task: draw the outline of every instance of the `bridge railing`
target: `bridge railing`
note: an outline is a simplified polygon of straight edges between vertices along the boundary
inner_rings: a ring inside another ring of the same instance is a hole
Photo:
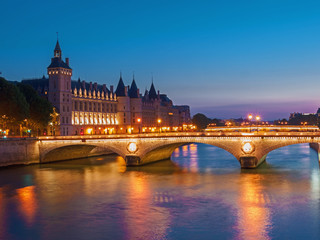
[[[101,139],[110,139],[133,138],[150,138],[173,137],[320,137],[320,132],[254,132],[250,133],[232,132],[178,132],[176,133],[155,133],[133,134],[123,134],[103,135],[99,135],[65,136],[42,136],[37,138],[40,140],[72,140]]]

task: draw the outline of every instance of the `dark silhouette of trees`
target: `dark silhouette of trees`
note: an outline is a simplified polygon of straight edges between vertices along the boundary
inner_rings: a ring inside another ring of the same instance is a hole
[[[20,122],[29,117],[29,105],[26,100],[24,96],[19,90],[19,89],[16,85],[5,80],[4,78],[0,77],[0,115],[2,119],[5,123],[12,122]]]
[[[53,112],[53,107],[51,103],[46,99],[38,95],[36,91],[34,90],[32,86],[25,84],[20,83],[19,82],[18,87],[25,97],[30,107],[30,118],[28,119],[29,123],[34,129],[38,128],[42,128],[46,127],[51,119],[51,115]]]
[[[211,123],[212,120],[211,119],[206,117],[204,114],[198,113],[194,115],[192,119],[192,123],[196,126],[198,130],[205,129],[209,123]]]
[[[47,99],[40,96],[38,94],[32,87],[32,86],[20,83],[15,83],[9,82],[1,76],[0,78],[0,128],[6,129],[10,129],[10,135],[17,135],[22,132],[23,129],[32,129],[34,134],[36,130],[39,134],[40,129],[46,128],[48,124],[51,119],[51,115],[53,112],[53,107]]]

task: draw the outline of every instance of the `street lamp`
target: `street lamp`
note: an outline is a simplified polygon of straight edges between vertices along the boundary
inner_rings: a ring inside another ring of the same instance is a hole
[[[141,118],[138,118],[137,121],[139,125],[138,128],[139,134],[140,132],[140,128]]]
[[[157,121],[159,125],[159,133],[161,133],[161,129],[160,125],[162,121],[160,118],[158,119],[157,120]]]
[[[250,114],[249,113],[248,118],[250,126],[249,129],[251,133],[251,121],[253,117],[253,116],[254,115]]]

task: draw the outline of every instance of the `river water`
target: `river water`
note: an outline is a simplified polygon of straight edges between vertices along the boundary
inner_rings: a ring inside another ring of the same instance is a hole
[[[6,168],[0,169],[0,239],[155,239],[320,239],[320,180],[318,154],[306,144],[294,145],[275,150],[268,155],[266,164],[255,170],[241,170],[238,161],[230,154],[221,149],[212,146],[200,144],[191,144],[176,149],[172,156],[172,161],[164,161],[140,167],[126,168],[123,159],[114,155],[39,165]]]

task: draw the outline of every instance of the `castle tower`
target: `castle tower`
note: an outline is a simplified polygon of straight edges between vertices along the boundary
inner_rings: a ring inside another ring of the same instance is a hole
[[[131,125],[133,128],[133,132],[136,133],[141,133],[142,131],[142,126],[144,122],[143,123],[142,114],[142,100],[139,93],[139,89],[137,87],[134,77],[133,78],[128,94],[130,98],[130,103],[131,121]]]
[[[65,63],[62,59],[62,52],[58,40],[57,41],[54,51],[54,56],[51,60],[51,64],[48,66],[47,70],[49,77],[49,84],[48,99],[53,105],[56,109],[59,114],[59,129],[56,129],[55,134],[64,136],[73,134],[72,129],[72,101],[71,82],[72,70],[69,65],[69,60],[70,59],[66,58]]]
[[[128,132],[126,133],[131,133],[131,124],[130,103],[130,98],[128,95],[128,88],[125,86],[121,75],[115,92],[117,97],[118,104],[117,109],[117,117],[120,127],[118,130],[119,133],[123,133]]]

